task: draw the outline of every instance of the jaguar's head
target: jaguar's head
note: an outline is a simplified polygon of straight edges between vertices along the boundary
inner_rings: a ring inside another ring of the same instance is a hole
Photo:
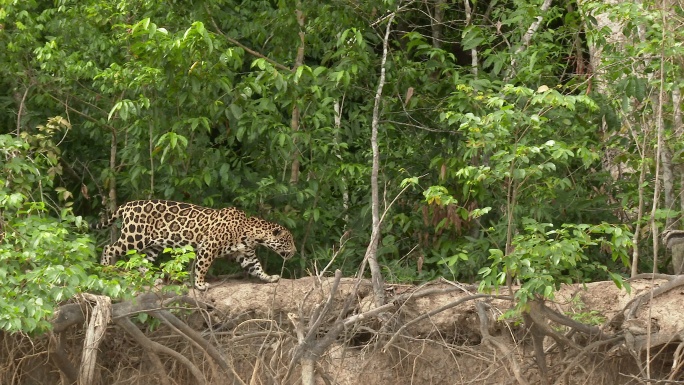
[[[291,258],[297,251],[292,234],[288,229],[280,225],[261,220],[257,236],[257,243],[265,246],[271,249],[280,255],[283,259],[287,260]]]

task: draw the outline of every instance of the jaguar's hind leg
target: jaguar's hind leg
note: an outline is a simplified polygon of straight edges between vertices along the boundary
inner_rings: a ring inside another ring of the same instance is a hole
[[[120,256],[124,255],[130,250],[135,249],[135,245],[126,242],[124,238],[119,238],[118,240],[110,245],[104,247],[101,259],[101,264],[107,266],[105,265],[110,265],[116,262]]]

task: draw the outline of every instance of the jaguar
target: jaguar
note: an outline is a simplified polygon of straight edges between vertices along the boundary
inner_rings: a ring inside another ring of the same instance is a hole
[[[249,274],[266,282],[277,282],[281,276],[266,274],[255,254],[255,249],[259,244],[270,248],[286,260],[295,255],[296,249],[291,231],[282,226],[254,216],[248,217],[245,212],[233,207],[214,209],[187,203],[163,200],[138,200],[128,202],[122,205],[108,218],[91,225],[92,230],[97,230],[110,227],[116,220],[121,219],[121,230],[118,240],[104,247],[101,259],[101,265],[109,265],[132,249],[145,254],[148,260],[153,261],[164,249],[190,245],[194,246],[196,257],[194,287],[200,290],[205,290],[209,287],[205,280],[206,273],[216,258],[227,257],[232,258],[240,264]]]

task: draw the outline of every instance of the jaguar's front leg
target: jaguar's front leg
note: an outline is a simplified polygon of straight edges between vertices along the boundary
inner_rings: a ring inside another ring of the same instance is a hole
[[[194,285],[196,289],[204,291],[208,289],[209,285],[205,282],[205,277],[214,259],[216,254],[211,252],[211,251],[201,247],[196,250],[196,257],[194,265]]]
[[[269,275],[265,273],[260,262],[259,261],[256,256],[254,250],[246,250],[245,252],[236,256],[236,261],[240,264],[243,269],[247,271],[250,275],[258,278],[263,281],[271,283],[276,282],[280,279],[280,275]]]

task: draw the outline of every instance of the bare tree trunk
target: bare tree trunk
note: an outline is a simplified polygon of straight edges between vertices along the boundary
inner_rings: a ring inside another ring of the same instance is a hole
[[[304,57],[305,39],[304,25],[305,17],[301,7],[302,6],[301,1],[297,1],[296,6],[296,16],[300,29],[299,33],[300,43],[298,49],[294,67],[292,72],[296,73],[297,69],[303,64]],[[296,139],[293,138],[293,147],[290,184],[296,184],[299,180],[300,166],[299,153],[296,147]],[[291,123],[291,127],[293,134],[299,130],[300,112],[297,102],[297,97],[295,97],[292,114]]]
[[[341,179],[343,183],[342,198],[342,203],[344,211],[343,219],[345,224],[344,231],[347,232],[349,225],[349,212],[348,214],[350,199],[349,194],[349,190],[347,184],[347,178],[342,174]],[[333,106],[335,114],[334,118],[335,136],[335,140],[336,144],[339,144],[339,132],[341,128],[342,111],[344,104],[344,94],[340,103],[339,99],[335,101]],[[338,151],[336,155],[341,161],[342,159],[341,155]]]
[[[655,218],[656,211],[659,205],[660,183],[660,161],[665,148],[664,143],[664,124],[663,107],[666,95],[665,88],[665,47],[666,33],[668,32],[666,14],[666,1],[663,0],[661,4],[661,17],[662,33],[661,37],[662,41],[660,56],[659,90],[657,98],[657,109],[656,120],[657,134],[655,178],[654,187],[653,206],[651,214],[651,225],[653,241],[653,276],[658,272],[658,247],[660,239]],[[651,379],[651,348],[652,322],[647,322],[646,334],[647,336],[646,363],[646,379]],[[651,316],[652,306],[648,307],[647,319],[651,321]],[[653,292],[650,292],[650,299],[653,300]]]
[[[639,241],[641,236],[642,220],[644,212],[644,191],[643,186],[647,172],[645,164],[646,158],[650,156],[647,152],[645,145],[651,125],[645,125],[643,132],[636,132],[633,128],[634,117],[624,113],[621,117],[623,125],[629,127],[635,144],[639,147],[638,138],[642,135],[644,143],[641,147],[641,164],[639,172],[639,178],[640,182],[638,187],[639,197],[634,226],[631,275],[635,277],[638,273],[639,249]],[[600,13],[593,10],[588,14],[583,14],[585,29],[606,30],[611,30],[606,37],[606,43],[621,47],[625,45],[627,40],[623,32],[624,22],[612,19],[609,12]],[[590,65],[590,70],[593,76],[592,85],[595,91],[611,97],[606,87],[606,68],[603,64],[603,44],[589,44],[588,48]],[[605,171],[609,172],[614,180],[620,180],[627,171],[632,171],[617,159],[622,151],[618,148],[606,146],[601,158],[602,165]],[[606,143],[615,136],[625,136],[620,133],[608,133],[605,118],[600,131]],[[618,4],[620,0],[605,0],[606,5],[613,6]],[[582,0],[578,0],[577,4],[580,11],[587,9],[584,5]]]
[[[512,243],[512,239],[514,235],[514,229],[515,225],[514,216],[514,209],[517,202],[517,196],[518,186],[513,179],[512,175],[515,168],[515,163],[511,162],[510,175],[508,179],[507,206],[507,231],[505,249],[505,254],[507,258],[514,250]],[[513,277],[510,272],[507,272],[506,277],[506,284],[509,290],[509,293],[513,293],[512,283],[513,285]]]
[[[155,182],[154,177],[155,173],[154,166],[154,157],[153,153],[154,149],[154,136],[153,138],[154,132],[153,128],[154,126],[154,121],[156,124],[156,116],[153,116],[153,120],[148,123],[149,148],[150,164],[150,190],[148,194],[148,199],[154,198],[154,186]]]
[[[681,92],[680,88],[676,85],[674,85],[671,93],[673,106],[674,111],[673,112],[674,132],[677,139],[681,139],[684,135],[684,129],[680,105],[681,101]]]
[[[110,213],[114,213],[117,208],[117,200],[116,177],[117,145],[117,136],[116,129],[112,128],[111,131],[111,140],[110,151],[109,166],[111,173],[107,179],[108,189],[108,199],[107,206]],[[117,235],[115,226],[111,226],[110,231],[110,237],[112,243],[116,241]],[[112,264],[116,264],[116,259],[113,259]]]
[[[22,124],[22,119],[26,114],[25,102],[31,85],[27,85],[26,89],[24,91],[22,96],[20,98],[18,92],[14,94],[15,99],[18,103],[19,106],[17,116],[16,132],[16,136],[20,136]]]
[[[364,262],[368,261],[370,267],[376,307],[382,306],[385,301],[383,276],[377,258],[377,250],[379,241],[381,226],[379,210],[379,189],[378,185],[379,163],[379,155],[378,136],[380,105],[382,101],[382,91],[385,83],[386,63],[388,51],[388,42],[392,23],[396,14],[393,12],[387,21],[387,25],[383,42],[383,51],[380,70],[380,76],[376,92],[373,111],[371,131],[372,162],[371,185],[372,232],[370,241],[364,257]]]
[[[654,189],[653,202],[651,213],[651,226],[653,242],[653,274],[658,273],[658,261],[659,237],[657,224],[655,219],[657,210],[659,206],[661,174],[661,159],[663,159],[664,141],[664,133],[663,106],[665,97],[664,80],[664,64],[665,58],[661,56],[660,81],[660,87],[657,100],[657,113],[656,118],[657,138],[655,160],[656,160]],[[647,367],[647,373],[649,373],[650,364]]]
[[[434,6],[434,13],[431,19],[432,39],[433,43],[433,47],[437,48],[441,48],[442,33],[443,25],[443,21],[445,9],[446,0],[436,0]],[[429,4],[427,7],[429,13]]]
[[[625,37],[622,32],[623,26],[621,22],[612,20],[607,13],[591,13],[590,15],[582,14],[583,22],[585,29],[603,30],[605,28],[611,29],[611,33],[607,38],[607,43],[613,43],[617,44],[624,43]],[[605,86],[606,82],[602,81],[606,72],[602,64],[603,54],[603,45],[595,44],[589,44],[588,48],[590,65],[593,73],[597,80],[592,82],[595,86],[595,90],[602,93],[605,92]],[[578,0],[577,3],[579,11],[584,9],[582,0]],[[620,0],[606,0],[606,4],[615,4]]]
[[[478,73],[478,52],[476,47],[471,49],[471,71],[473,75],[477,77]],[[466,17],[465,23],[466,27],[470,26],[472,21],[472,9],[470,5],[470,0],[464,0],[465,13]]]
[[[681,101],[681,90],[675,85],[672,91],[672,101],[674,109],[673,116],[675,139],[680,140],[684,135],[684,126],[682,121],[682,117],[680,105]],[[679,275],[684,273],[684,243],[682,244],[677,244],[671,248],[673,273]],[[682,170],[681,165],[675,169],[679,172],[680,184],[680,189],[684,190],[684,173]],[[684,195],[680,193],[678,195],[680,199],[680,221],[681,219],[681,213],[684,213]],[[679,227],[681,228],[681,223]]]
[[[518,47],[515,51],[513,56],[511,62],[507,75],[504,77],[505,81],[508,81],[515,76],[517,63],[516,60],[516,55],[518,55],[524,51],[529,47],[532,38],[538,29],[541,24],[543,20],[543,16],[537,16],[535,21],[531,23],[529,27],[521,39],[520,45]],[[544,0],[540,8],[540,13],[546,12],[550,7],[552,0]]]
[[[111,298],[104,296],[99,296],[88,294],[82,294],[88,299],[96,303],[93,308],[90,320],[87,327],[84,340],[84,344],[78,381],[78,385],[89,385],[94,383],[98,347],[103,338],[104,334],[111,319]]]
[[[662,105],[658,104],[659,116],[657,127],[656,163],[655,172],[655,179],[654,186],[653,201],[650,221],[651,225],[653,258],[653,272],[654,274],[658,273],[658,261],[659,241],[657,221],[655,219],[656,213],[659,206],[661,178],[661,163],[663,143],[663,132],[664,130],[661,118],[662,118]]]
[[[632,242],[634,246],[632,249],[632,256],[631,277],[635,277],[638,273],[639,250],[638,243],[641,230],[641,222],[643,218],[644,202],[644,185],[646,173],[646,157],[645,148],[647,135],[644,135],[643,144],[641,147],[641,161],[639,173],[638,197],[637,218],[635,224],[635,230],[634,230]],[[636,139],[636,132],[632,134]]]
[[[684,243],[680,244],[672,245],[671,251],[672,261],[672,265],[673,271],[675,275],[679,275],[684,274]]]
[[[663,146],[661,149],[662,175],[663,180],[664,206],[666,210],[675,210],[674,178],[674,173],[672,161],[672,155],[668,146],[663,141]],[[668,214],[666,221],[665,228],[669,229],[674,223],[674,218]]]

